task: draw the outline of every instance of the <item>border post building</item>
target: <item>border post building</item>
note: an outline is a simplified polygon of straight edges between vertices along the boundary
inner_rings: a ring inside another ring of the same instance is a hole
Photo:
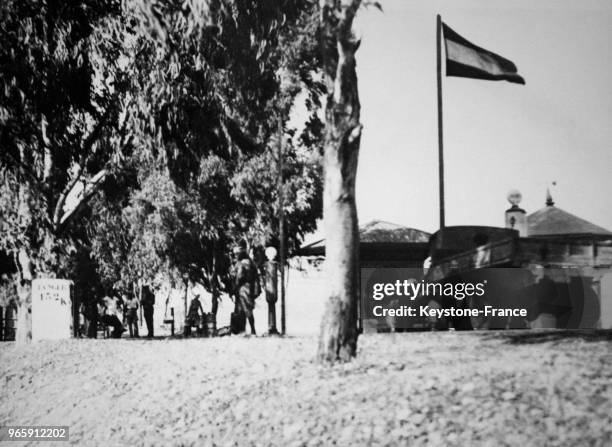
[[[557,300],[563,301],[562,306],[557,302],[547,304],[549,308],[554,307],[566,310],[557,313],[547,310],[536,302],[527,302],[526,305],[538,308],[540,313],[531,317],[528,327],[577,329],[582,328],[612,328],[612,232],[564,210],[556,206],[548,191],[544,207],[526,216],[524,235],[516,226],[517,220],[512,221],[508,216],[524,214],[516,202],[505,214],[506,228],[474,226],[451,226],[436,232],[431,238],[431,266],[427,275],[429,281],[447,281],[460,277],[471,277],[486,268],[521,269],[526,272],[536,272],[534,276],[550,281],[556,291]],[[498,306],[502,300],[526,299],[529,283],[525,289],[511,297],[502,290],[496,296]],[[472,319],[470,324],[475,328],[502,328],[485,319],[479,321]],[[506,282],[506,289],[516,286],[516,274],[513,280]]]
[[[421,269],[429,251],[430,234],[424,231],[388,222],[378,220],[374,220],[367,223],[360,228],[360,268],[416,268]],[[324,302],[321,298],[325,292],[325,279],[321,268],[325,257],[325,240],[320,240],[300,248],[297,254],[291,261],[289,286],[288,296],[296,296],[293,306],[299,305],[296,301],[306,301],[316,307],[313,325],[318,326]],[[361,316],[361,302],[358,308],[358,322],[359,328],[367,332],[384,331],[390,328],[382,322],[364,322]],[[288,315],[297,313],[294,308]]]

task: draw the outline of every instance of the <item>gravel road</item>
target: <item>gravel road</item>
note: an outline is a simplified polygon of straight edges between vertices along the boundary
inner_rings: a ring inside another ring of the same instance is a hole
[[[291,446],[315,445],[540,446],[612,446],[612,335],[608,333],[524,332],[378,334],[360,337],[358,359],[347,364],[324,368],[313,362],[317,341],[313,338],[230,337],[213,339],[121,340],[70,340],[59,342],[43,342],[18,348],[11,343],[0,343],[0,425],[69,425],[71,444],[82,446],[149,446],[268,445]]]

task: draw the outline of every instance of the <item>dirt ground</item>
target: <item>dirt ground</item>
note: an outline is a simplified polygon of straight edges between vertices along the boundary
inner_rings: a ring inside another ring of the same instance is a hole
[[[149,446],[268,445],[291,446],[314,445],[541,446],[612,446],[612,335],[608,332],[575,333],[571,332],[510,332],[378,334],[360,337],[358,358],[351,363],[325,368],[313,362],[317,341],[313,338],[256,338],[242,337],[178,340],[69,340],[61,342],[43,342],[18,348],[11,343],[0,344],[0,425],[69,425],[71,444],[82,446]]]

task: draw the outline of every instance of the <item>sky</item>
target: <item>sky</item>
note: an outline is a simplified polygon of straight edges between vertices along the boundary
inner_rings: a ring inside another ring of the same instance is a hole
[[[360,11],[354,29],[363,41],[356,55],[363,129],[357,181],[357,203],[360,225],[376,218],[431,232],[438,230],[438,164],[436,70],[436,14],[440,13],[444,22],[469,41],[512,60],[526,81],[526,86],[499,81],[443,77],[444,143],[446,198],[446,225],[480,225],[503,226],[507,191],[517,189],[524,195],[520,206],[530,213],[543,207],[548,185],[558,207],[612,231],[612,204],[609,198],[612,187],[612,7],[611,1],[525,0],[382,0],[383,12],[371,8]]]

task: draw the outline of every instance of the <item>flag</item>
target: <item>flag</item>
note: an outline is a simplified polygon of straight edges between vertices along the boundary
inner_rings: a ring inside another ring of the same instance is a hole
[[[524,79],[517,72],[517,67],[513,62],[487,50],[473,44],[458,34],[442,22],[446,54],[446,75],[450,76],[492,80],[505,80],[514,83],[525,84]]]

